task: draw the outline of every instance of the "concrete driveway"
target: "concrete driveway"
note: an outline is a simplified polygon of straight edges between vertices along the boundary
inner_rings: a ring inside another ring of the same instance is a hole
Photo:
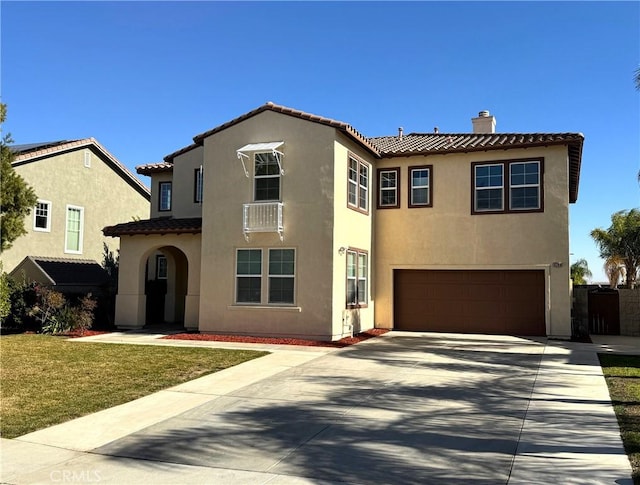
[[[382,337],[340,350],[289,349],[101,413],[3,442],[3,481],[14,483],[92,482],[97,483],[159,483],[300,484],[307,483],[392,484],[467,483],[479,484],[552,483],[631,483],[628,463],[593,345],[507,337],[393,332]]]

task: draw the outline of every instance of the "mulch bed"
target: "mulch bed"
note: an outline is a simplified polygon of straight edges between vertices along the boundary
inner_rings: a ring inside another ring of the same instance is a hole
[[[390,330],[384,329],[372,329],[361,333],[351,337],[346,337],[337,341],[318,341],[301,339],[287,338],[256,337],[250,336],[220,335],[205,334],[185,333],[174,334],[161,338],[165,339],[188,340],[251,343],[275,344],[305,346],[309,346],[343,348],[383,334]]]
[[[70,338],[86,337],[91,336],[105,334],[111,332],[105,331],[86,330],[82,331],[75,331],[63,334],[62,336]]]

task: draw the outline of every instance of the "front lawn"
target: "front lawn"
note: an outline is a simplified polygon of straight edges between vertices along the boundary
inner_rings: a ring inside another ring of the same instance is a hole
[[[601,364],[609,390],[610,395],[618,420],[625,449],[629,457],[633,471],[634,484],[640,485],[640,356],[635,356],[608,354],[599,354]]]
[[[0,336],[0,360],[1,364],[0,385],[2,405],[0,409],[0,435],[5,438],[11,438],[123,403],[210,373],[216,372],[266,354],[254,351],[137,345],[70,342],[63,338],[43,335],[25,334]]]

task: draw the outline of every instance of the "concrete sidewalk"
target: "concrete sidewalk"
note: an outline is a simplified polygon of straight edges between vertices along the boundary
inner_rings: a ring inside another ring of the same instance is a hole
[[[10,440],[2,440],[2,483],[216,483],[242,484],[365,483],[577,483],[631,484],[629,462],[622,448],[617,423],[597,359],[598,351],[640,351],[633,341],[586,344],[487,336],[393,332],[346,349],[276,346],[269,355],[114,408]],[[104,342],[221,346],[219,342],[160,340],[156,336],[125,334],[87,338]],[[261,350],[265,347],[255,344],[231,344]]]

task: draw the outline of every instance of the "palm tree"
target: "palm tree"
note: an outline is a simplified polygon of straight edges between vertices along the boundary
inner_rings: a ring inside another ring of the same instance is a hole
[[[592,274],[588,267],[588,262],[584,259],[578,259],[575,263],[571,265],[570,270],[571,278],[575,285],[582,285],[587,283],[586,279],[591,278]]]
[[[625,274],[625,268],[624,259],[619,256],[611,256],[605,260],[604,269],[605,273],[609,280],[610,287],[614,289],[617,288],[619,281],[624,278]]]
[[[613,214],[611,218],[612,223],[610,227],[606,230],[599,228],[592,230],[590,234],[596,243],[599,249],[601,257],[606,260],[610,258],[620,258],[625,268],[626,280],[626,285],[630,288],[634,288],[640,266],[640,209],[632,209],[628,211],[620,211]]]

